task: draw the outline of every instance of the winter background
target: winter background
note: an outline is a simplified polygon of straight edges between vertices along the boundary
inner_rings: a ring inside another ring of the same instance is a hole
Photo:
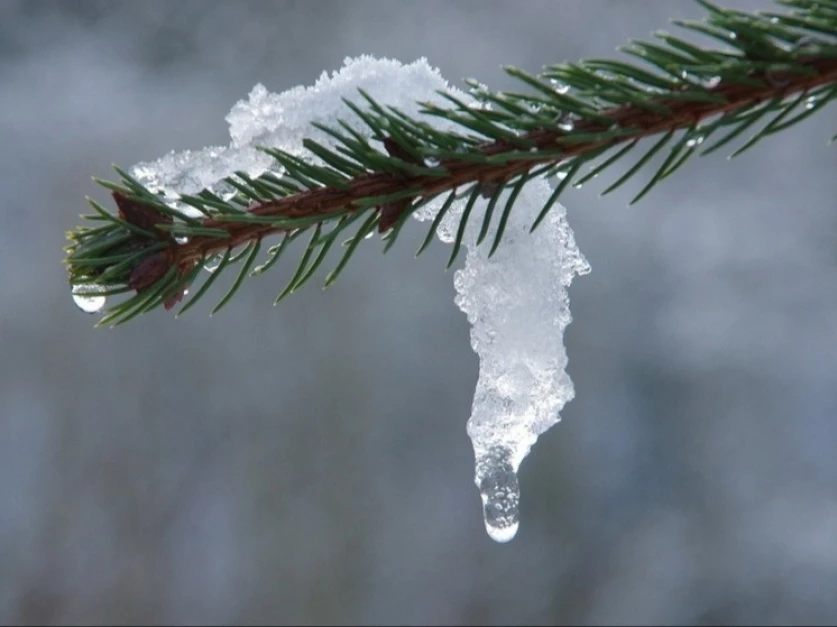
[[[4,0],[0,5],[0,462],[0,623],[208,623],[657,624],[833,623],[837,617],[837,279],[837,151],[825,142],[837,129],[834,106],[731,162],[718,155],[694,161],[637,205],[625,207],[648,173],[611,196],[598,195],[620,169],[562,197],[578,243],[594,270],[570,286],[572,321],[566,339],[576,395],[521,466],[521,529],[511,544],[497,545],[485,534],[466,427],[478,370],[465,317],[454,304],[451,272],[443,271],[449,248],[437,242],[418,261],[412,256],[427,227],[415,221],[385,259],[378,242],[365,243],[338,283],[325,293],[312,283],[276,308],[271,306],[291,267],[249,281],[226,309],[210,319],[209,299],[181,320],[157,311],[116,330],[98,328],[72,304],[62,264],[65,231],[76,225],[87,194],[104,197],[89,176],[113,177],[111,162],[126,166],[176,151],[229,142],[225,114],[259,82],[278,93],[341,67],[344,57],[366,53],[409,62],[424,55],[454,85],[471,76],[494,88],[518,88],[499,68],[508,63],[535,72],[545,63],[617,55],[615,47],[668,25],[668,18],[702,16],[694,3],[657,0],[394,2],[83,2]],[[727,0],[730,7],[769,7],[767,0]]]

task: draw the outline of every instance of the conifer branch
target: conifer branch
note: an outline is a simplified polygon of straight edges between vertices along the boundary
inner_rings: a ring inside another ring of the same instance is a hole
[[[295,291],[314,274],[339,236],[351,228],[355,230],[335,271],[327,278],[327,285],[335,280],[365,236],[377,230],[387,240],[385,252],[394,244],[405,221],[418,207],[443,195],[447,199],[419,253],[462,187],[468,200],[450,261],[454,261],[476,197],[490,198],[477,241],[487,240],[494,215],[499,216],[491,244],[491,255],[501,243],[505,222],[521,187],[534,177],[559,173],[564,177],[533,224],[535,230],[569,183],[579,185],[623,159],[647,137],[661,136],[605,193],[622,186],[668,146],[665,158],[631,202],[636,202],[696,154],[709,154],[766,121],[732,156],[809,117],[837,98],[837,0],[778,0],[792,10],[788,14],[731,11],[697,0],[709,13],[703,22],[674,22],[684,28],[722,41],[730,50],[705,49],[661,31],[655,35],[663,43],[633,42],[622,50],[650,65],[651,69],[609,59],[548,66],[536,77],[513,67],[504,69],[529,89],[526,93],[492,92],[470,80],[476,106],[441,93],[452,105],[443,109],[427,102],[416,119],[361,93],[365,107],[346,100],[346,106],[369,127],[366,136],[342,121],[339,129],[315,125],[339,142],[335,150],[306,139],[307,160],[267,146],[262,149],[276,160],[276,168],[254,179],[241,171],[225,180],[238,192],[225,200],[210,190],[179,198],[203,217],[188,216],[118,167],[121,183],[98,181],[111,190],[118,210],[115,216],[90,199],[95,214],[83,216],[100,224],[71,231],[67,262],[71,283],[98,295],[136,292],[133,296],[112,307],[99,323],[119,324],[160,305],[174,306],[210,259],[220,257],[219,264],[180,312],[188,310],[228,266],[242,264],[236,279],[214,312],[228,302],[246,277],[263,273],[281,258],[289,243],[305,232],[311,235],[295,274],[279,298]],[[262,265],[254,267],[264,238],[279,234],[282,238]],[[440,132],[430,123],[433,117],[456,123],[464,132]],[[581,167],[608,153],[608,157],[582,176]],[[502,189],[515,189],[503,207],[496,206]],[[721,138],[697,152],[704,141],[716,133]],[[385,153],[370,145],[370,137],[383,143]]]

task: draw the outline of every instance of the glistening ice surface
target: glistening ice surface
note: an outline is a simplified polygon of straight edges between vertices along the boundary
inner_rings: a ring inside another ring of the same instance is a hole
[[[488,240],[478,247],[474,245],[481,220],[472,217],[464,240],[468,251],[465,266],[455,273],[456,303],[466,314],[471,325],[471,343],[480,358],[479,376],[467,429],[473,444],[476,464],[476,482],[482,498],[486,528],[492,539],[503,542],[513,539],[518,527],[520,491],[516,474],[522,461],[539,436],[560,420],[559,412],[574,395],[573,384],[566,371],[567,357],[563,341],[564,329],[571,320],[567,288],[575,275],[589,273],[590,267],[576,246],[563,206],[556,205],[535,233],[529,234],[529,228],[552,191],[544,179],[528,182],[516,200],[515,208],[510,214],[503,241],[490,259]],[[453,242],[462,206],[455,208],[442,222],[437,234],[443,242]],[[506,189],[497,203],[501,208],[510,191]]]

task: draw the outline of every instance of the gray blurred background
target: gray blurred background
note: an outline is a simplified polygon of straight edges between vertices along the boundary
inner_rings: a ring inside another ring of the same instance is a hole
[[[0,543],[0,623],[206,623],[659,624],[836,623],[837,613],[837,151],[825,142],[837,129],[834,106],[731,162],[721,154],[693,162],[633,208],[625,207],[648,173],[605,199],[597,196],[621,169],[563,197],[576,238],[594,269],[571,286],[572,322],[566,340],[577,395],[521,467],[522,525],[515,541],[499,546],[484,533],[465,425],[478,372],[465,317],[453,303],[452,275],[442,270],[449,251],[439,243],[417,261],[412,256],[427,227],[415,222],[385,259],[377,242],[364,245],[337,285],[324,293],[315,283],[273,308],[290,266],[249,281],[227,308],[211,319],[207,313],[225,286],[181,320],[161,310],[115,330],[99,328],[72,304],[62,264],[65,231],[76,225],[87,195],[106,198],[89,176],[114,177],[110,163],[128,166],[169,152],[229,142],[224,115],[259,81],[275,92],[314,81],[322,71],[339,69],[345,56],[366,53],[409,61],[424,55],[453,83],[472,76],[495,88],[517,87],[499,69],[505,63],[536,71],[545,63],[616,55],[615,47],[668,25],[668,18],[702,16],[693,2],[580,0],[541,2],[52,2],[0,1]],[[727,2],[745,8],[768,7],[768,0]]]

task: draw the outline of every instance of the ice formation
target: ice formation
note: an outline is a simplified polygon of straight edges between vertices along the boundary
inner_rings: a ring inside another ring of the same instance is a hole
[[[479,357],[479,375],[467,429],[474,448],[477,484],[482,498],[486,530],[493,539],[502,542],[512,539],[518,529],[520,492],[517,477],[518,468],[539,436],[560,420],[559,412],[574,395],[573,385],[566,371],[567,357],[563,341],[564,328],[571,321],[567,288],[575,275],[589,273],[590,267],[576,246],[563,206],[556,205],[538,229],[530,235],[529,228],[551,193],[549,182],[539,179],[526,183],[509,218],[502,243],[492,257],[488,257],[489,245],[474,246],[480,220],[471,219],[464,241],[468,250],[465,266],[455,273],[456,303],[466,314],[471,325],[471,345]],[[461,207],[457,207],[444,218],[436,234],[443,242],[454,242]],[[432,209],[417,215],[420,220],[432,217]],[[497,204],[501,207],[509,190],[505,190]]]
[[[549,183],[542,179],[529,182],[522,191],[509,218],[503,243],[489,260],[487,242],[475,247],[476,232],[481,221],[473,216],[464,240],[467,251],[465,266],[455,273],[456,302],[471,322],[471,345],[480,357],[479,377],[467,430],[473,444],[476,466],[475,479],[481,495],[486,528],[491,538],[504,543],[514,537],[519,524],[519,488],[516,471],[538,437],[559,420],[559,412],[575,393],[567,372],[563,333],[570,319],[567,289],[574,275],[589,272],[589,266],[577,248],[563,208],[558,204],[534,235],[529,233],[530,225],[550,194]],[[396,61],[365,56],[345,60],[343,68],[330,76],[325,72],[312,87],[297,87],[280,94],[269,93],[263,85],[255,86],[247,99],[235,105],[227,117],[232,141],[229,146],[170,154],[154,162],[137,164],[131,172],[137,179],[176,202],[177,195],[207,188],[222,196],[233,192],[222,179],[240,169],[255,177],[275,166],[269,157],[255,149],[259,144],[310,157],[301,142],[307,136],[330,148],[336,144],[331,137],[310,125],[315,121],[334,127],[341,118],[367,137],[370,130],[341,102],[343,97],[359,102],[358,88],[364,88],[374,99],[416,116],[420,101],[447,104],[435,90],[453,91],[460,100],[471,101],[468,95],[450,86],[424,59],[406,65]],[[444,242],[452,242],[465,201],[455,204],[438,228],[437,236]],[[442,204],[441,197],[415,213],[418,220],[431,220]],[[453,130],[453,124],[437,119],[433,124],[441,130]],[[479,200],[473,211],[476,217],[488,201]],[[497,205],[502,208],[506,190]]]

